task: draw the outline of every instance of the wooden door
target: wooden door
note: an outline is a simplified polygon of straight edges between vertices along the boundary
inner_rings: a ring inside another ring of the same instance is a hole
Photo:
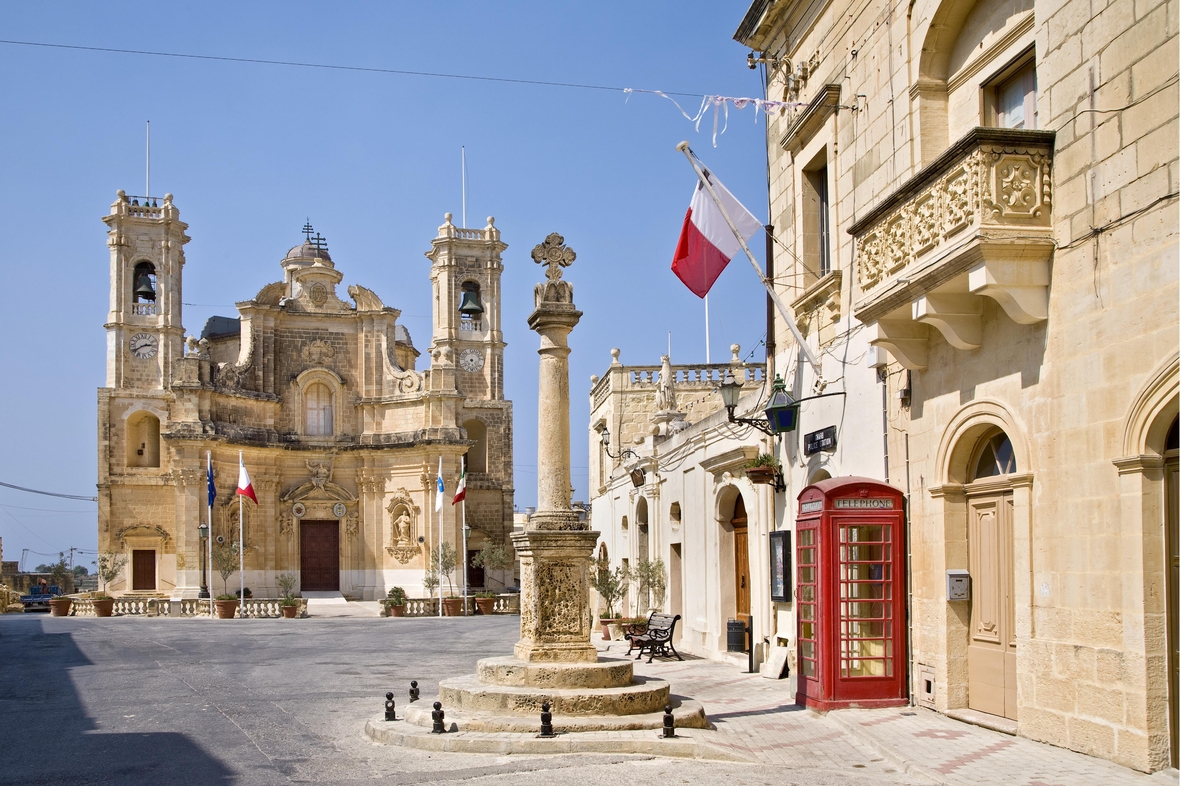
[[[1180,735],[1177,730],[1180,725],[1180,710],[1177,705],[1180,694],[1180,635],[1177,618],[1180,613],[1180,528],[1178,524],[1180,497],[1178,492],[1178,460],[1173,449],[1168,457],[1165,466],[1165,511],[1168,564],[1168,581],[1166,607],[1169,662],[1169,704],[1171,735],[1171,763],[1174,768],[1180,760]]]
[[[339,591],[339,521],[302,521],[300,529],[301,564],[300,586],[302,591]]]
[[[971,590],[968,656],[969,708],[1016,720],[1016,656],[1012,494],[1008,492],[968,498],[968,549]]]
[[[734,514],[731,523],[733,527],[734,539],[734,556],[735,596],[736,604],[735,615],[739,618],[747,618],[750,612],[749,561],[747,517],[743,499],[739,496],[735,504]]]
[[[156,550],[132,550],[132,590],[143,590],[152,591],[156,589]]]

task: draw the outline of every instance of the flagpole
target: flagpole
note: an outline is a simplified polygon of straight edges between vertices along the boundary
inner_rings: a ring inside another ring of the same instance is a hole
[[[766,278],[760,266],[717,195],[712,185],[701,169],[686,140],[676,146],[677,150],[683,152],[703,185],[721,213],[731,231],[734,235],[769,295],[787,324],[805,357],[816,374],[816,390],[822,390],[826,385],[820,365],[798,328],[793,317],[775,290],[772,282]]]
[[[242,495],[239,490],[238,496],[239,504],[239,573],[240,581],[239,604],[239,618],[244,618],[243,607],[245,599],[244,592],[244,521]],[[240,450],[239,455],[240,467],[243,463],[242,452]]]
[[[208,494],[207,488],[207,505],[209,534],[207,540],[207,564],[209,572],[209,581],[212,586],[212,574],[213,570],[212,559],[213,526],[212,515],[212,501]],[[207,451],[207,476],[210,480],[212,476],[211,463],[211,451]],[[212,619],[214,616],[214,607],[213,602],[214,594],[210,586],[209,598],[210,606],[209,612]]]
[[[465,510],[465,496],[462,502],[462,556],[463,578],[463,596],[464,600],[463,607],[465,616],[467,615],[468,593],[467,547],[467,530]]]
[[[439,540],[437,545],[438,563],[438,569],[436,577],[438,580],[438,615],[441,619],[443,615],[442,593],[441,584],[442,545],[443,541],[443,521],[442,502],[443,490],[439,487],[440,483],[436,483],[436,510],[438,514],[438,524]],[[439,468],[437,478],[441,482],[442,462],[442,457],[440,456]]]
[[[710,364],[710,342],[709,313],[708,295],[707,292],[704,298],[705,320],[706,361],[706,364]]]

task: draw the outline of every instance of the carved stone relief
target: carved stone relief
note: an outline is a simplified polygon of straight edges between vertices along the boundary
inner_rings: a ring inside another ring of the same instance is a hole
[[[417,522],[420,509],[415,505],[407,490],[402,486],[395,492],[386,508],[390,519],[390,534],[387,552],[398,560],[403,565],[421,553],[416,541],[418,527]]]

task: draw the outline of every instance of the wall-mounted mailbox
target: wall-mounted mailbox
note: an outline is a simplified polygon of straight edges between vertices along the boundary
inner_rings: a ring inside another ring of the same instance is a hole
[[[950,569],[946,571],[946,596],[948,601],[966,601],[970,599],[970,577],[967,569]]]

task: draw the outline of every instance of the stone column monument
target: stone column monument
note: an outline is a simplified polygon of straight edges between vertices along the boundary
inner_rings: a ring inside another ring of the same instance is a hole
[[[546,266],[546,282],[535,285],[535,308],[528,320],[529,327],[540,335],[538,409],[538,506],[525,531],[513,535],[514,546],[521,561],[521,637],[513,652],[521,661],[596,662],[596,650],[590,642],[589,577],[591,558],[599,533],[590,531],[571,508],[568,336],[581,317],[573,302],[573,286],[562,278],[561,268],[569,266],[577,256],[560,234],[552,233],[531,252],[535,262]]]
[[[704,727],[708,725],[701,704],[685,697],[671,696],[668,682],[653,677],[634,679],[632,660],[599,656],[591,640],[589,594],[591,559],[598,538],[571,508],[568,337],[582,315],[573,304],[573,287],[562,279],[561,268],[569,266],[577,256],[555,232],[532,250],[534,261],[546,265],[546,281],[535,286],[535,308],[527,322],[540,336],[538,431],[538,508],[524,531],[513,534],[513,543],[521,563],[520,636],[512,656],[484,658],[477,663],[476,674],[440,680],[439,697],[455,730],[534,732],[542,705],[549,703],[556,724],[564,731],[662,728],[664,706],[672,704],[677,727]],[[418,704],[406,710],[406,719],[417,725],[432,725],[431,713]]]

